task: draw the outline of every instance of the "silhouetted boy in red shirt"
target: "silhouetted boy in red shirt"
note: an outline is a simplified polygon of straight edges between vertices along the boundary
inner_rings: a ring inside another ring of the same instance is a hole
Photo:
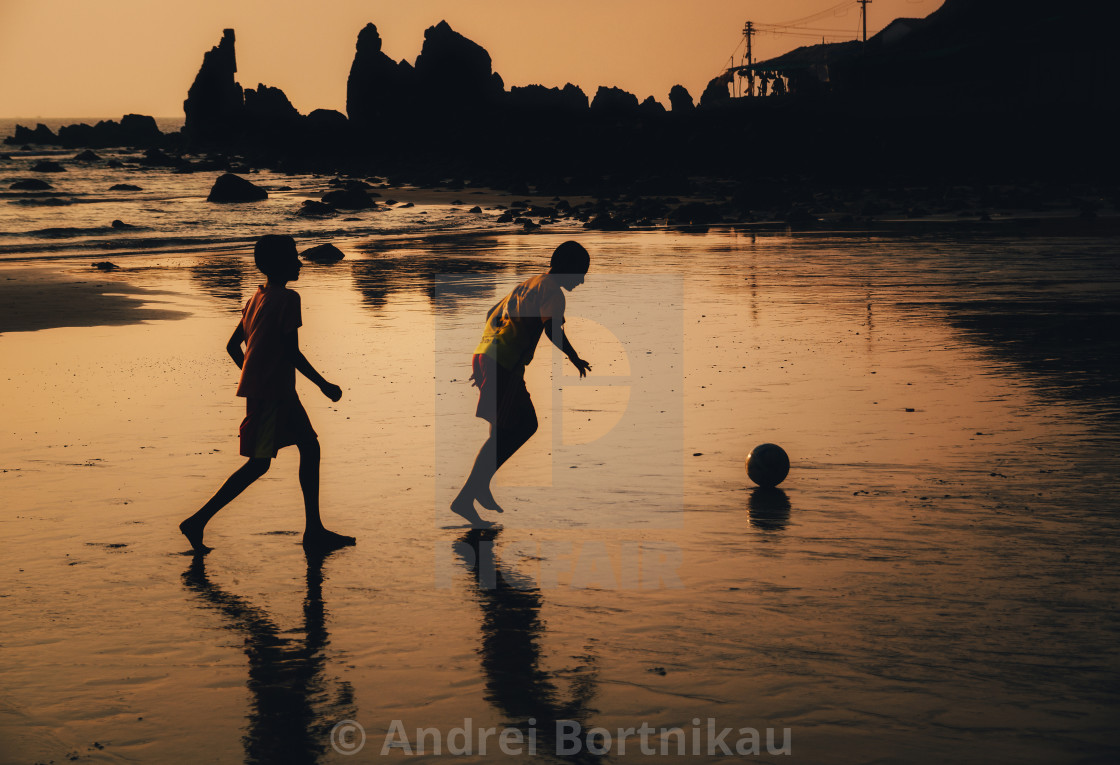
[[[201,509],[178,526],[199,554],[211,550],[202,542],[205,525],[220,510],[266,472],[280,448],[294,444],[300,451],[299,478],[305,505],[306,518],[303,547],[321,550],[355,544],[355,539],[324,529],[319,512],[319,475],[320,449],[317,436],[295,390],[296,370],[317,386],[333,402],[341,399],[342,389],[322,378],[298,348],[298,328],[302,325],[300,295],[284,285],[298,279],[301,266],[293,237],[267,234],[256,242],[254,254],[257,267],[267,276],[267,284],[260,286],[243,309],[243,314],[227,345],[227,351],[242,372],[236,395],[246,397],[246,416],[240,427],[240,453],[249,460],[231,475],[215,495]]]

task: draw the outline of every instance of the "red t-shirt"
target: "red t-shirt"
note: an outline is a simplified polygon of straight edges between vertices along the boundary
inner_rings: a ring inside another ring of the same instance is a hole
[[[285,287],[261,285],[243,308],[241,325],[245,338],[246,350],[237,395],[248,398],[281,399],[295,394],[295,370],[286,350],[286,336],[295,331],[302,325],[300,297],[298,293]]]

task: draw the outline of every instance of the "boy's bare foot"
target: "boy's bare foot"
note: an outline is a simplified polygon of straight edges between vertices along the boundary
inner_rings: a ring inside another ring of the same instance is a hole
[[[500,513],[504,512],[503,508],[497,503],[490,490],[489,486],[485,486],[478,490],[475,497],[484,508]]]
[[[451,511],[459,515],[471,523],[472,527],[477,528],[491,528],[494,524],[481,518],[474,507],[473,500],[469,497],[465,497],[461,494],[451,503],[450,507]]]
[[[205,545],[202,540],[203,536],[204,527],[188,518],[182,522],[179,526],[180,531],[185,535],[196,553],[203,554],[210,552],[212,548]]]
[[[356,545],[356,538],[343,535],[324,529],[304,532],[302,544],[305,549],[317,551],[328,551],[343,547]]]

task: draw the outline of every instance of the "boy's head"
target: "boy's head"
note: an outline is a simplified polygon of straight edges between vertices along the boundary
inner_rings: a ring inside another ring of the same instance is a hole
[[[570,291],[583,282],[590,265],[590,256],[586,249],[573,239],[564,242],[556,248],[551,257],[549,273],[562,276],[561,285]]]
[[[283,235],[266,235],[261,237],[256,241],[254,249],[254,260],[259,270],[272,280],[281,281],[293,281],[298,279],[299,271],[301,264],[299,260],[295,242],[291,236]]]

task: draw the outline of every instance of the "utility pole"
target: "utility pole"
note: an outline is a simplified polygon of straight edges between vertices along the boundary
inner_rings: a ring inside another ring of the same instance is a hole
[[[755,32],[754,26],[752,21],[746,21],[743,31],[746,42],[745,60],[748,67],[753,65],[752,44],[752,37]],[[753,71],[748,70],[748,95],[754,96],[754,84]]]
[[[867,10],[866,6],[873,0],[857,0],[861,6],[861,12],[862,30],[863,42],[866,43],[867,39]]]

